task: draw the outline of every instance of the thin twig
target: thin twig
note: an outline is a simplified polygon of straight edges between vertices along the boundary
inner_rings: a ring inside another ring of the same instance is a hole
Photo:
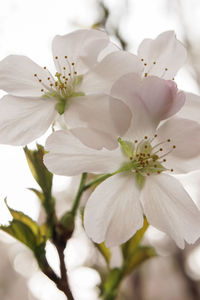
[[[68,300],[74,300],[74,298],[72,294],[70,289],[68,280],[67,271],[64,258],[65,258],[64,254],[64,250],[65,248],[61,246],[55,245],[56,246],[60,261],[60,269],[61,277],[58,284],[57,283],[58,288],[62,290],[65,294],[67,296]]]

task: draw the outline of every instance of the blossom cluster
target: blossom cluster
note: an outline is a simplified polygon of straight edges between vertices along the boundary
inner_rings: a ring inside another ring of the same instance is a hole
[[[189,172],[200,168],[200,127],[197,116],[200,102],[197,96],[178,90],[174,77],[186,59],[186,49],[172,31],[162,33],[155,40],[145,39],[139,47],[137,55],[122,50],[112,42],[104,31],[92,29],[90,30],[78,30],[64,36],[55,36],[52,45],[53,57],[56,71],[53,75],[46,66],[42,68],[25,56],[11,55],[0,62],[0,88],[8,93],[0,101],[0,143],[18,146],[27,144],[43,135],[51,125],[55,131],[47,138],[44,163],[51,172],[59,175],[74,176],[86,172],[96,174],[108,174],[107,179],[101,182],[92,193],[87,202],[84,213],[84,227],[89,237],[95,242],[100,243],[104,241],[108,247],[118,245],[127,241],[142,227],[145,215],[150,224],[169,235],[183,249],[185,241],[193,244],[200,235],[200,211],[175,175]],[[63,130],[56,130],[55,124],[60,124]]]

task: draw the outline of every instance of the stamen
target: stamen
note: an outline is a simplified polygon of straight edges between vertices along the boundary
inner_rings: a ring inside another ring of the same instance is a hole
[[[60,62],[59,61],[58,56],[55,56],[55,65],[56,65],[59,72],[60,73],[62,73],[61,68]]]

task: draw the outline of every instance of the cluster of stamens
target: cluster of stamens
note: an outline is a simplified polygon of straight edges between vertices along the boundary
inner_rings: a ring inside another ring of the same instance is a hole
[[[141,58],[141,62],[143,62],[145,68],[144,71],[144,77],[147,77],[148,76],[148,72],[149,72],[150,72],[153,66],[157,64],[157,62],[155,61],[153,61],[151,66],[150,67],[148,63],[147,65],[147,61],[146,63],[144,58]],[[168,70],[168,69],[166,66],[163,70],[163,72],[160,77],[163,78]],[[174,77],[171,79],[174,80]],[[148,71],[146,70],[148,69]]]
[[[163,142],[155,143],[155,139],[157,138],[157,133],[150,139],[146,136],[140,141],[136,140],[132,143],[128,142],[125,142],[118,138],[119,143],[121,144],[122,148],[127,156],[129,157],[130,163],[128,163],[128,169],[134,172],[138,173],[143,176],[149,176],[156,173],[159,174],[164,171],[169,171],[173,172],[173,169],[166,168],[163,164],[166,163],[166,156],[173,151],[176,147],[176,145],[172,145],[166,152],[163,146],[167,143],[171,143],[171,139],[164,140]],[[152,141],[153,143],[155,145],[152,145]],[[125,144],[126,150],[124,147]]]
[[[77,76],[77,72],[75,69],[75,63],[73,62],[70,63],[67,56],[64,57],[65,61],[64,65],[62,67],[60,63],[58,56],[55,56],[55,62],[57,69],[60,72],[56,72],[55,77],[53,76],[46,66],[43,69],[46,71],[47,75],[45,82],[37,75],[39,74],[34,74],[34,77],[37,79],[41,86],[41,92],[46,96],[57,96],[65,98],[70,96],[74,89],[77,84],[78,77]]]

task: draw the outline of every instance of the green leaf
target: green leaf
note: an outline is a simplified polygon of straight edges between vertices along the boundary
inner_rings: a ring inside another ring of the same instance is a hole
[[[45,203],[45,198],[44,194],[36,189],[32,188],[27,188],[31,191],[34,192],[41,202],[41,203],[44,207]]]
[[[21,212],[10,208],[7,203],[6,199],[5,198],[5,203],[14,220],[17,220],[26,225],[30,228],[34,235],[37,236],[39,235],[39,229],[38,224],[34,221],[28,216]]]
[[[139,230],[136,233],[129,241],[122,245],[122,250],[123,256],[125,260],[126,261],[130,259],[131,259],[134,254],[135,251],[139,245],[149,225],[145,216],[144,219],[143,227]]]
[[[50,191],[51,193],[53,173],[49,172],[48,170],[45,166],[43,162],[43,157],[45,153],[44,147],[38,144],[37,145],[37,150],[29,150],[27,146],[23,148],[31,171],[33,176],[41,188],[44,193],[45,194],[49,194]]]
[[[7,233],[16,239],[21,242],[28,247],[34,252],[37,244],[36,238],[37,239],[31,228],[22,222],[18,220],[14,220],[12,221],[11,221],[9,226],[0,226],[0,229]]]
[[[45,241],[51,238],[52,236],[52,228],[48,225],[50,224],[45,223],[41,225],[40,228],[40,234]]]
[[[104,242],[100,244],[95,244],[95,245],[103,256],[107,264],[108,265],[109,265],[111,257],[111,253],[109,248],[106,247]]]
[[[37,150],[29,150],[26,145],[26,147],[24,147],[24,151],[27,159],[28,164],[33,176],[41,188],[43,193],[42,193],[36,189],[29,189],[31,190],[37,195],[46,211],[48,215],[52,213],[54,210],[55,204],[55,200],[52,196],[51,194],[52,186],[53,174],[50,172],[48,170],[45,166],[43,162],[43,158],[45,153],[44,147],[38,144],[37,145]]]
[[[45,249],[46,241],[49,237],[49,233],[47,224],[40,226],[33,220],[31,218],[20,211],[17,211],[9,207],[5,198],[5,202],[7,206],[7,207],[13,218],[13,219],[8,226],[0,226],[0,229],[5,232],[12,236],[14,238],[21,242],[28,247],[33,251],[37,259],[45,256]]]
[[[134,254],[129,260],[125,262],[124,269],[124,275],[127,275],[133,271],[131,270],[133,270],[142,264],[142,263],[150,258],[154,257],[157,255],[155,251],[152,247],[145,246],[141,246],[137,248]]]

